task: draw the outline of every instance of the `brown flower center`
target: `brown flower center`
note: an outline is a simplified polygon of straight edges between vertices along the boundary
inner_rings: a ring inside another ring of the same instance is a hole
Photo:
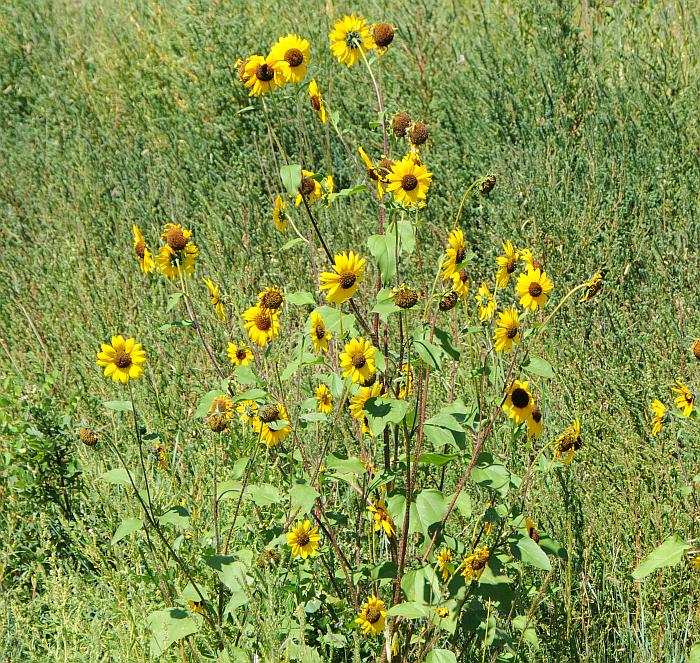
[[[303,177],[299,190],[303,196],[309,196],[315,189],[315,181],[311,178]]]
[[[277,290],[267,290],[261,298],[261,302],[262,306],[268,309],[276,310],[282,306],[284,300],[282,294]]]
[[[531,539],[536,543],[540,542],[539,541],[539,534],[538,530],[534,527],[530,527],[528,530],[528,534]]]
[[[315,332],[316,338],[319,340],[325,338],[326,332],[325,328],[320,326],[315,328]]]
[[[532,418],[536,423],[540,423],[542,419],[542,413],[539,407],[535,406],[532,411],[532,415],[531,413]]]
[[[386,48],[392,43],[394,36],[394,30],[392,26],[387,23],[381,23],[374,26],[373,33],[373,37],[376,44],[379,48]]]
[[[187,243],[187,239],[185,237],[181,228],[177,227],[172,227],[166,234],[166,239],[167,243],[173,250],[178,251],[184,249]]]
[[[313,95],[310,100],[313,109],[318,112],[321,110],[321,101],[320,96],[316,95]]]
[[[530,401],[530,397],[527,391],[519,387],[512,392],[511,397],[512,402],[515,407],[521,409],[526,408]]]
[[[247,352],[245,348],[241,348],[237,350],[236,354],[236,358],[241,361],[247,358]]]
[[[267,314],[261,312],[256,315],[254,319],[255,326],[261,331],[265,331],[269,330],[272,326],[272,321],[271,317]]]
[[[260,415],[260,420],[264,423],[268,424],[276,421],[279,417],[279,411],[277,405],[270,405],[263,410]]]
[[[122,369],[127,368],[131,365],[132,361],[130,355],[122,350],[116,352],[114,359],[114,363],[117,367]]]
[[[376,624],[381,618],[381,611],[377,607],[373,606],[367,609],[365,620],[371,624]]]
[[[513,339],[518,335],[519,329],[517,326],[515,326],[508,328],[507,335],[508,339]]]
[[[304,547],[310,543],[310,538],[308,533],[304,529],[297,534],[297,543],[300,547]]]
[[[457,273],[461,282],[466,283],[468,278],[467,274],[466,269],[462,268]]]
[[[418,185],[418,181],[415,175],[411,174],[407,174],[403,176],[401,183],[402,189],[405,191],[411,191],[415,189]]]
[[[140,241],[135,245],[134,249],[137,256],[141,259],[143,259],[145,255],[145,249],[146,249],[144,241]]]
[[[460,246],[456,251],[455,256],[455,260],[456,264],[458,264],[464,261],[466,257],[466,248],[462,246]]]
[[[528,288],[528,291],[532,298],[537,298],[542,294],[543,290],[541,285],[537,282],[531,282]]]
[[[256,76],[259,81],[263,82],[267,82],[271,81],[274,77],[274,70],[266,62],[257,66],[256,71]]]
[[[363,353],[359,355],[355,355],[352,359],[352,363],[355,368],[360,369],[365,366],[367,362],[366,358]]]
[[[350,289],[355,283],[357,279],[356,275],[351,273],[347,273],[340,276],[340,284],[343,289]]]
[[[515,258],[513,257],[509,257],[506,266],[506,270],[508,274],[512,274],[515,271],[517,263]]]
[[[482,558],[478,558],[474,560],[473,559],[471,566],[474,571],[478,571],[484,568],[486,564],[486,560],[480,559]]]
[[[285,52],[284,56],[284,60],[292,67],[296,67],[303,63],[304,58],[302,53],[299,49],[295,48],[291,48]]]

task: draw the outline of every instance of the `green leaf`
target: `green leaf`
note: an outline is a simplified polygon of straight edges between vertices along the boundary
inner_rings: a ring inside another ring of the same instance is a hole
[[[565,547],[545,533],[540,532],[538,544],[548,555],[553,555],[565,561],[568,560],[568,554]]]
[[[459,360],[460,356],[460,350],[453,345],[451,335],[447,332],[436,327],[434,330],[434,337],[437,341],[444,352],[454,360]]]
[[[219,388],[215,390],[211,390],[201,397],[194,415],[195,418],[203,418],[207,416],[215,400],[223,394]]]
[[[237,381],[242,385],[253,385],[260,384],[261,381],[250,366],[241,365],[236,367],[234,370],[234,375]]]
[[[132,518],[124,518],[112,537],[111,542],[113,546],[131,533],[143,528],[143,519],[131,517]]]
[[[168,302],[166,308],[166,313],[169,313],[179,302],[183,295],[180,291],[172,294],[168,296]]]
[[[187,508],[180,505],[175,505],[161,515],[158,520],[161,525],[171,524],[180,529],[185,529],[189,528],[190,520],[190,513]]]
[[[387,612],[387,616],[401,616],[408,619],[412,619],[427,618],[430,613],[430,609],[421,604],[416,602],[405,602],[392,606]]]
[[[433,649],[426,655],[425,663],[457,663],[456,657],[454,653],[448,650],[444,649]]]
[[[459,458],[459,454],[428,453],[427,453],[420,455],[419,462],[422,464],[427,464],[441,467]]]
[[[331,453],[327,457],[325,463],[328,472],[337,475],[352,475],[363,474],[365,471],[365,467],[357,457],[348,457]]]
[[[422,361],[435,370],[440,370],[441,366],[441,357],[443,353],[442,349],[430,342],[425,336],[423,330],[418,330],[414,335],[414,348]]]
[[[309,513],[313,507],[316,500],[320,495],[313,487],[307,484],[297,483],[290,489],[290,497],[292,505],[292,512],[300,507],[301,513]]]
[[[686,551],[691,547],[682,539],[676,533],[667,538],[664,542],[643,558],[639,565],[632,573],[632,577],[636,580],[641,580],[656,570],[662,568],[675,566],[684,559]]]
[[[233,399],[233,402],[236,403],[246,400],[257,401],[261,401],[267,398],[268,394],[265,390],[261,389],[250,389],[236,395]]]
[[[399,219],[397,226],[400,239],[400,246],[402,254],[409,256],[412,255],[415,250],[416,244],[415,235],[415,231],[412,224],[408,218]]]
[[[170,608],[165,610],[156,611],[147,616],[147,622],[151,632],[150,649],[151,658],[156,658],[162,655],[170,645],[179,640],[198,631],[202,620],[196,620],[188,610],[180,608]]]
[[[407,413],[409,406],[408,401],[388,398],[374,397],[366,401],[365,408],[368,424],[374,435],[380,435],[389,423],[397,424],[401,422]]]
[[[387,320],[389,316],[393,313],[400,311],[400,307],[395,304],[391,289],[382,288],[378,293],[375,305],[371,311],[373,313],[378,313],[383,320]]]
[[[307,243],[301,238],[297,237],[290,240],[280,247],[280,250],[285,251],[289,250],[301,244]]]
[[[428,535],[430,526],[441,521],[447,509],[449,502],[445,498],[441,491],[434,489],[424,489],[419,492],[416,497],[416,507],[424,533]]]
[[[98,478],[108,483],[130,487],[131,485],[127,471],[123,468],[117,468],[106,472],[99,476]]]
[[[300,291],[298,292],[291,293],[285,297],[286,301],[291,305],[300,306],[308,305],[315,306],[316,302],[312,294],[306,291]]]
[[[426,605],[435,605],[440,601],[441,593],[441,588],[440,581],[431,565],[426,565],[422,567],[408,571],[404,576],[401,582],[401,587],[410,602],[414,602]]]
[[[108,402],[103,402],[103,406],[109,410],[118,411],[133,411],[133,407],[131,401],[106,401]]]
[[[545,359],[534,357],[528,357],[528,359],[523,363],[521,367],[523,371],[532,375],[536,375],[550,379],[554,377],[554,371],[551,365]]]
[[[471,480],[480,485],[488,488],[497,492],[503,496],[507,494],[510,484],[510,473],[506,467],[502,464],[494,462],[493,457],[490,453],[485,452],[480,454],[476,464],[470,476]]]
[[[258,506],[263,507],[283,501],[278,489],[274,486],[269,484],[251,484],[248,490],[248,494],[251,500]]]
[[[252,580],[246,573],[246,568],[245,564],[234,556],[209,556],[204,558],[205,563],[216,572],[222,583],[232,592],[232,596],[226,609],[228,613],[249,602],[249,595],[248,588],[250,588]]]
[[[338,198],[350,196],[355,194],[369,190],[369,186],[365,184],[360,184],[352,187],[343,189],[330,195],[330,201],[333,202]]]
[[[339,334],[342,320],[342,328],[345,333],[355,336],[357,332],[355,325],[356,321],[354,315],[344,313],[338,308],[327,306],[322,306],[315,309],[321,317],[325,325],[328,332],[332,334]]]
[[[302,178],[302,167],[298,164],[291,164],[280,167],[280,176],[283,184],[289,196],[296,197]]]
[[[539,641],[537,636],[534,622],[531,619],[528,623],[528,619],[526,615],[521,615],[513,618],[511,622],[514,627],[523,633],[523,640],[531,644],[537,651],[539,648]]]
[[[526,564],[548,571],[551,569],[551,565],[544,551],[539,547],[535,541],[528,536],[524,536],[519,534],[515,534],[509,537],[510,551],[514,558]]]
[[[688,659],[688,663],[700,663],[700,642],[692,646],[689,652]]]
[[[385,283],[392,281],[396,273],[396,235],[388,233],[384,235],[373,235],[369,237],[367,241],[370,252],[375,259],[379,268],[382,279]]]

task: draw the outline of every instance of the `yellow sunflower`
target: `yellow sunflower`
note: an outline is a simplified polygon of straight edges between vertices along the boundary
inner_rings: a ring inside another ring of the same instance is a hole
[[[222,394],[215,399],[210,407],[209,412],[209,416],[221,415],[230,420],[233,416],[233,404],[229,398],[226,395]]]
[[[136,343],[134,338],[125,339],[122,335],[111,336],[111,345],[106,343],[101,344],[101,350],[97,355],[97,365],[104,368],[104,376],[111,377],[114,382],[126,384],[129,380],[139,378],[143,372],[143,365],[146,361],[146,356],[141,343]]]
[[[258,304],[259,308],[263,309],[272,314],[279,314],[283,309],[285,304],[284,295],[281,289],[275,286],[265,288],[258,296]]]
[[[539,267],[541,268],[539,261],[534,258],[532,251],[528,248],[524,248],[518,251],[518,257],[525,263],[526,267],[528,266],[534,269]]]
[[[359,145],[358,151],[367,169],[367,175],[370,180],[375,183],[378,197],[381,198],[384,193],[384,186],[387,182],[386,175],[386,170],[375,165],[367,154],[363,147]]]
[[[554,446],[553,462],[559,461],[565,464],[569,464],[573,459],[575,451],[578,451],[582,445],[580,433],[580,423],[578,419],[574,419],[572,426],[568,427],[563,434],[559,436]]]
[[[423,164],[419,163],[412,155],[407,155],[402,159],[393,163],[386,178],[388,182],[387,191],[392,193],[398,203],[407,206],[416,206],[420,201],[425,199],[432,180],[432,175]]]
[[[226,315],[223,303],[220,297],[219,287],[210,280],[205,278],[204,282],[208,289],[210,294],[210,300],[216,314],[222,321],[226,321]]]
[[[255,433],[259,435],[261,440],[269,447],[275,446],[285,438],[291,431],[288,414],[284,405],[280,403],[276,403],[259,410],[258,415],[252,422],[252,426]]]
[[[251,400],[243,400],[237,405],[236,410],[239,416],[239,421],[245,425],[253,427],[258,415],[259,407],[257,403]]]
[[[401,366],[397,377],[400,384],[400,389],[398,393],[398,399],[404,399],[413,393],[413,373],[410,364],[404,362]]]
[[[479,288],[478,293],[475,297],[478,307],[478,316],[480,321],[483,322],[491,320],[496,309],[496,302],[486,283],[482,282]]]
[[[370,595],[355,620],[355,622],[361,626],[362,632],[366,635],[376,636],[381,634],[384,630],[386,617],[387,613],[385,603],[373,595]]]
[[[453,566],[454,559],[452,550],[447,547],[443,547],[437,555],[438,569],[442,576],[443,582],[446,582],[449,577],[454,573],[454,564]]]
[[[365,405],[370,398],[379,397],[382,393],[382,386],[380,382],[376,382],[370,387],[360,387],[359,391],[350,399],[349,410],[352,417],[356,419],[365,422],[366,416]],[[371,431],[368,431],[371,436]]]
[[[324,124],[327,122],[327,115],[324,102],[315,79],[310,82],[308,90],[311,106]]]
[[[296,525],[287,535],[287,542],[291,550],[292,558],[300,556],[304,559],[308,557],[316,555],[319,547],[321,538],[318,532],[318,526],[313,527],[309,519],[302,521],[298,521]]]
[[[253,361],[254,357],[253,353],[250,347],[243,343],[238,345],[229,341],[228,345],[227,352],[231,364],[238,366],[246,366]]]
[[[651,408],[654,415],[652,422],[652,428],[651,432],[654,437],[661,431],[665,417],[666,411],[666,407],[660,400],[656,399],[651,404]]]
[[[189,275],[194,273],[196,266],[196,261],[198,254],[198,248],[193,242],[187,242],[183,250],[177,251],[167,244],[161,246],[156,261],[159,270],[168,278],[176,278],[178,274]]]
[[[596,273],[589,281],[585,282],[585,291],[583,295],[579,300],[581,303],[589,301],[592,298],[599,292],[603,285],[603,275],[600,273]]]
[[[363,383],[376,371],[375,364],[375,350],[368,339],[361,338],[351,339],[345,346],[345,351],[340,354],[340,362],[344,377],[350,377],[354,383]]]
[[[509,307],[499,314],[499,318],[497,322],[497,327],[494,332],[494,346],[497,352],[509,352],[513,350],[513,345],[520,345],[521,341],[520,335],[519,318],[517,310],[513,307]]]
[[[513,380],[506,393],[506,397],[503,404],[503,410],[508,413],[509,417],[514,419],[517,424],[521,424],[531,416],[534,404],[534,401],[528,387],[528,381]]]
[[[541,434],[543,430],[543,415],[540,407],[536,404],[534,404],[530,415],[527,420],[528,435],[529,437],[538,438]]]
[[[503,247],[504,255],[496,257],[496,261],[499,267],[496,277],[497,286],[501,288],[506,288],[512,275],[515,271],[517,267],[518,253],[514,248],[510,240],[503,243]]]
[[[473,580],[477,580],[478,581],[483,573],[490,555],[488,547],[484,546],[483,548],[477,549],[464,560],[462,564],[463,569],[461,573],[465,580],[465,584]]]
[[[682,383],[678,380],[676,380],[678,387],[674,387],[670,390],[679,395],[674,400],[677,407],[686,417],[690,417],[694,407],[695,401],[695,395]]]
[[[465,260],[467,251],[463,233],[461,229],[455,229],[450,234],[448,241],[449,246],[445,252],[447,257],[443,260],[442,267],[442,276],[443,280],[451,278],[458,266]]]
[[[327,331],[323,320],[321,316],[317,311],[313,311],[310,318],[311,324],[310,334],[313,344],[315,352],[328,352],[328,343],[332,337]]]
[[[331,414],[333,407],[333,398],[326,384],[319,384],[315,391],[317,402],[317,410],[322,413],[327,414]]]
[[[322,196],[327,202],[327,206],[331,204],[332,198],[334,191],[335,185],[333,176],[329,174],[324,177],[321,182],[321,185],[323,193]]]
[[[181,224],[165,223],[161,238],[166,241],[166,242],[169,247],[175,251],[181,251],[185,249],[187,244],[191,238],[192,234],[191,230],[184,228]]]
[[[311,203],[322,197],[323,193],[321,184],[318,180],[314,179],[316,173],[306,170],[302,170],[302,179],[300,183],[295,201],[295,206],[299,206],[305,197],[308,203]]]
[[[134,245],[133,243],[134,252],[138,258],[141,270],[145,273],[151,273],[155,267],[155,261],[152,253],[147,247],[143,236],[138,226],[133,224],[132,229],[134,236]]]
[[[452,274],[453,290],[463,301],[468,296],[469,286],[467,270],[462,268]]]
[[[289,34],[285,37],[281,37],[272,48],[270,52],[271,59],[286,62],[289,68],[289,75],[288,80],[293,83],[299,83],[307,75],[307,69],[310,59],[310,45],[307,40],[298,36]]]
[[[337,20],[329,36],[331,52],[341,63],[350,67],[363,58],[366,53],[375,47],[369,28],[364,18],[351,14]]]
[[[272,92],[275,88],[283,86],[289,79],[291,75],[289,64],[284,60],[275,58],[270,54],[265,57],[258,55],[251,56],[246,62],[244,68],[244,78],[243,83],[250,91],[248,96],[259,96]]]
[[[385,502],[383,498],[380,498],[375,501],[375,504],[369,504],[366,509],[373,514],[375,532],[376,531],[383,531],[388,538],[394,537],[396,533],[395,526],[386,506]]]
[[[278,336],[280,327],[279,322],[278,315],[271,312],[256,305],[246,310],[243,314],[244,325],[248,332],[251,341],[263,348],[269,341]]]
[[[545,273],[538,268],[533,268],[528,266],[525,272],[520,275],[515,289],[520,297],[520,303],[524,308],[534,311],[538,308],[544,307],[554,286]]]
[[[336,304],[341,304],[353,297],[359,285],[364,279],[366,260],[350,250],[349,254],[345,252],[335,255],[333,267],[334,272],[323,272],[320,276],[321,283],[320,290],[328,290],[327,301]]]
[[[287,202],[278,194],[275,200],[275,204],[273,214],[273,219],[276,229],[280,232],[285,232],[288,222],[286,212]]]

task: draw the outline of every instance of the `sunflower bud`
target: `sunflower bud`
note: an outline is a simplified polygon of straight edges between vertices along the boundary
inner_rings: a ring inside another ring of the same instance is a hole
[[[79,436],[81,441],[87,446],[92,447],[96,445],[100,438],[99,434],[87,428],[81,428],[79,432]]]
[[[479,188],[481,195],[488,195],[492,191],[495,186],[496,182],[496,176],[493,174],[489,174],[481,183]]]
[[[393,116],[392,123],[392,130],[395,137],[400,138],[406,135],[406,132],[411,122],[409,115],[405,112],[400,112]]]
[[[429,132],[425,124],[421,122],[415,122],[408,131],[409,140],[415,147],[423,144],[428,140]]]
[[[457,292],[451,291],[444,296],[439,303],[439,309],[444,312],[448,311],[454,308],[458,301],[458,297]]]
[[[700,360],[700,339],[696,339],[691,346],[691,350],[696,359]]]
[[[388,23],[380,23],[373,26],[373,38],[376,45],[381,49],[387,48],[393,41],[395,32],[394,28]]]

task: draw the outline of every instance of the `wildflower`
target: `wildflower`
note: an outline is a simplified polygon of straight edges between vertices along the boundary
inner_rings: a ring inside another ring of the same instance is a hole
[[[700,339],[696,339],[692,344],[690,348],[692,352],[696,359],[700,360]]]
[[[675,380],[679,387],[673,387],[671,390],[679,395],[673,400],[678,408],[686,417],[690,417],[694,407],[695,401],[695,395],[682,383],[678,380]]]
[[[111,344],[101,343],[101,350],[97,355],[97,365],[104,368],[104,376],[111,377],[114,382],[126,384],[129,380],[139,378],[143,372],[143,365],[146,361],[146,356],[141,343],[136,343],[134,338],[125,339],[122,335],[111,336]]]
[[[237,75],[240,81],[245,84],[249,77],[246,73],[245,69],[248,62],[248,59],[243,60],[239,58],[234,64],[234,67],[236,70]]]
[[[413,375],[410,364],[406,363],[403,363],[400,368],[398,377],[401,383],[401,387],[398,393],[398,399],[404,399],[413,392]]]
[[[278,194],[275,200],[275,204],[273,214],[273,219],[276,229],[280,232],[285,232],[288,222],[286,212],[287,202]]]
[[[315,393],[317,401],[317,410],[322,413],[329,414],[333,411],[333,398],[326,384],[320,384],[316,389]]]
[[[601,273],[596,273],[589,281],[585,282],[586,289],[583,295],[579,301],[582,303],[588,301],[598,293],[602,287],[603,283],[603,277]]]
[[[328,342],[332,338],[325,328],[325,324],[321,316],[316,310],[311,313],[311,328],[310,333],[315,352],[328,352]]]
[[[508,413],[509,417],[514,419],[517,424],[521,424],[531,416],[534,405],[533,399],[528,387],[528,381],[524,381],[514,380],[509,387],[502,407],[504,411]]]
[[[496,309],[496,302],[486,283],[482,282],[479,288],[478,293],[475,297],[475,299],[478,305],[478,315],[481,322],[491,320]]]
[[[533,268],[528,266],[525,273],[520,274],[516,286],[516,290],[520,298],[520,304],[525,308],[534,311],[538,308],[543,308],[548,299],[549,293],[553,288],[553,284],[547,277],[546,273],[537,268]]]
[[[279,552],[274,548],[266,547],[262,554],[258,557],[256,561],[256,565],[260,568],[264,568],[268,566],[274,566],[278,564],[281,558]]]
[[[327,206],[331,204],[332,198],[334,191],[334,181],[333,176],[329,174],[325,176],[321,182],[321,185],[323,193],[322,196],[327,202]]]
[[[386,173],[373,163],[362,146],[358,146],[358,151],[367,169],[367,175],[371,181],[375,182],[378,197],[382,197],[384,193],[384,186],[387,182]]]
[[[372,26],[372,37],[377,49],[379,55],[382,55],[393,41],[396,29],[388,23],[382,22]]]
[[[288,414],[283,404],[279,403],[270,405],[259,411],[258,416],[252,422],[252,426],[255,433],[259,435],[261,440],[269,447],[275,446],[285,438],[291,431]]]
[[[168,468],[168,464],[167,455],[165,449],[158,443],[154,443],[152,450],[152,458],[156,461],[158,469],[164,470]]]
[[[374,595],[370,595],[361,610],[355,622],[360,625],[362,630],[365,635],[377,636],[383,632],[387,613],[385,603]]]
[[[700,570],[700,550],[696,550],[688,552],[688,559],[690,564],[694,570]]]
[[[457,293],[452,291],[444,295],[440,301],[438,306],[440,311],[445,312],[450,310],[455,307],[459,299]]]
[[[185,228],[181,224],[165,223],[161,237],[173,251],[181,251],[185,249],[192,235],[191,231]]]
[[[293,83],[299,83],[306,75],[308,66],[310,59],[310,45],[307,40],[296,35],[289,34],[285,37],[281,37],[272,48],[270,52],[270,58],[279,61],[283,61],[287,63],[289,70],[288,80]]]
[[[359,391],[350,399],[349,410],[352,417],[363,422],[366,420],[366,414],[365,405],[370,398],[378,397],[382,395],[382,386],[379,382],[375,382],[372,386],[364,387],[360,387]],[[367,432],[372,436],[372,431],[368,428]]]
[[[539,533],[533,520],[526,518],[525,523],[529,538],[530,538],[536,543],[538,543],[540,538]]]
[[[82,443],[89,447],[92,447],[96,445],[100,438],[99,434],[92,430],[84,427],[79,429],[79,437]]]
[[[463,568],[461,575],[464,577],[466,584],[472,580],[479,580],[485,568],[490,555],[489,548],[485,546],[476,550],[465,559],[462,564]]]
[[[420,296],[418,292],[410,288],[404,283],[397,289],[392,291],[392,299],[397,306],[403,309],[409,309],[414,307],[418,303]]]
[[[524,262],[526,267],[530,267],[533,269],[542,269],[542,265],[540,261],[534,258],[532,251],[528,248],[523,248],[519,252],[520,259]]]
[[[143,236],[138,226],[133,224],[132,229],[134,236],[134,245],[133,243],[134,252],[138,258],[141,270],[145,273],[149,273],[153,271],[155,267],[155,261],[152,253],[147,247]]]
[[[316,173],[306,170],[302,170],[302,178],[295,201],[295,206],[299,206],[305,198],[308,203],[311,203],[318,199],[322,196],[322,188],[320,182],[314,179]]]
[[[417,206],[420,200],[424,200],[432,179],[432,175],[423,164],[419,164],[411,155],[407,156],[393,164],[386,178],[388,182],[387,191],[392,193],[396,201],[400,204],[408,206]]]
[[[341,64],[345,64],[349,67],[354,65],[369,51],[375,47],[369,28],[364,18],[353,14],[337,20],[329,36],[331,51]]]
[[[204,614],[204,605],[205,605],[204,601],[198,600],[188,600],[188,607],[194,612],[198,614]]]
[[[296,525],[287,535],[287,541],[288,545],[291,549],[292,558],[300,556],[304,559],[310,556],[316,556],[320,543],[321,536],[318,532],[318,526],[312,527],[310,520],[298,521]]]
[[[442,619],[448,618],[449,614],[449,609],[446,607],[436,607],[435,610],[436,614]]]
[[[376,500],[374,505],[370,504],[367,506],[367,510],[373,514],[375,531],[383,531],[388,538],[392,538],[396,533],[395,527],[392,519],[387,509],[385,502],[383,498],[380,498]]]
[[[211,280],[205,278],[204,282],[208,289],[210,294],[210,301],[215,310],[216,315],[223,321],[227,320],[223,302],[221,300],[218,286],[214,284]]]
[[[271,312],[256,305],[248,309],[243,313],[244,325],[252,342],[263,347],[271,340],[279,335],[279,324],[278,315]]]
[[[320,289],[329,291],[327,295],[327,300],[332,303],[341,304],[354,296],[358,286],[364,279],[366,260],[351,252],[336,254],[334,258],[333,272],[323,272],[320,276],[321,284]]]
[[[654,415],[652,422],[652,428],[651,432],[654,437],[661,431],[665,417],[666,409],[665,405],[660,400],[656,399],[651,404],[651,408]]]
[[[356,339],[351,339],[345,346],[345,351],[340,354],[340,362],[344,377],[350,377],[354,383],[360,383],[375,372],[375,350],[369,341],[361,337]]]
[[[521,341],[520,335],[519,318],[517,310],[513,307],[509,307],[499,314],[499,318],[497,322],[497,327],[494,332],[494,347],[497,352],[509,352],[513,350],[513,345],[520,345]]]
[[[453,567],[454,558],[452,550],[447,547],[443,547],[437,555],[438,569],[442,576],[443,583],[447,581],[447,580],[454,571],[454,565]]]
[[[277,314],[283,310],[285,302],[284,295],[281,289],[273,286],[274,287],[268,287],[258,294],[258,307],[266,311],[271,314]]]
[[[527,420],[528,436],[530,437],[537,438],[541,435],[543,428],[543,416],[540,407],[536,404],[534,404],[530,415]]]
[[[447,257],[443,260],[442,267],[442,276],[443,280],[451,278],[459,265],[466,259],[467,251],[463,233],[461,229],[455,229],[450,234],[448,239],[449,247],[445,252]]]
[[[429,137],[429,132],[427,126],[421,122],[414,122],[408,130],[408,139],[413,146],[419,146],[425,143]]]
[[[239,421],[245,425],[249,425],[252,427],[257,418],[259,407],[257,403],[251,400],[243,400],[237,405],[236,410],[239,416]]]
[[[395,137],[400,138],[405,136],[411,122],[409,114],[403,111],[395,114],[392,119],[391,127]]]
[[[311,106],[324,124],[327,122],[327,115],[324,102],[315,79],[313,79],[309,85],[308,90]]]
[[[492,191],[495,186],[496,182],[496,177],[494,174],[490,174],[483,179],[479,186],[479,190],[482,195],[488,195]]]
[[[452,274],[453,286],[453,291],[462,299],[466,299],[469,291],[468,275],[466,269],[462,268]]]
[[[554,449],[553,461],[556,462],[558,460],[565,464],[569,464],[573,459],[575,451],[578,451],[582,445],[580,435],[580,424],[578,419],[574,419],[572,426],[568,427],[562,435],[560,435],[555,444]]]
[[[517,265],[518,253],[514,248],[510,240],[503,242],[503,246],[504,255],[496,257],[496,261],[499,267],[496,277],[497,287],[504,288],[508,286],[511,276],[515,272]]]
[[[233,418],[233,404],[227,396],[222,394],[212,402],[209,411],[209,416],[218,415],[222,415],[228,419]]]
[[[180,274],[193,274],[195,269],[196,260],[198,253],[198,247],[189,241],[183,251],[176,251],[166,244],[160,248],[156,261],[159,270],[168,278],[174,278]]]
[[[240,345],[230,342],[228,343],[227,354],[232,365],[239,366],[246,366],[255,359],[250,347],[242,342]]]
[[[244,68],[244,72],[245,80],[243,80],[244,85],[250,90],[249,96],[259,96],[272,92],[275,88],[283,86],[290,79],[291,73],[289,64],[284,59],[276,59],[271,53],[265,57],[258,55],[251,56],[246,62]]]

